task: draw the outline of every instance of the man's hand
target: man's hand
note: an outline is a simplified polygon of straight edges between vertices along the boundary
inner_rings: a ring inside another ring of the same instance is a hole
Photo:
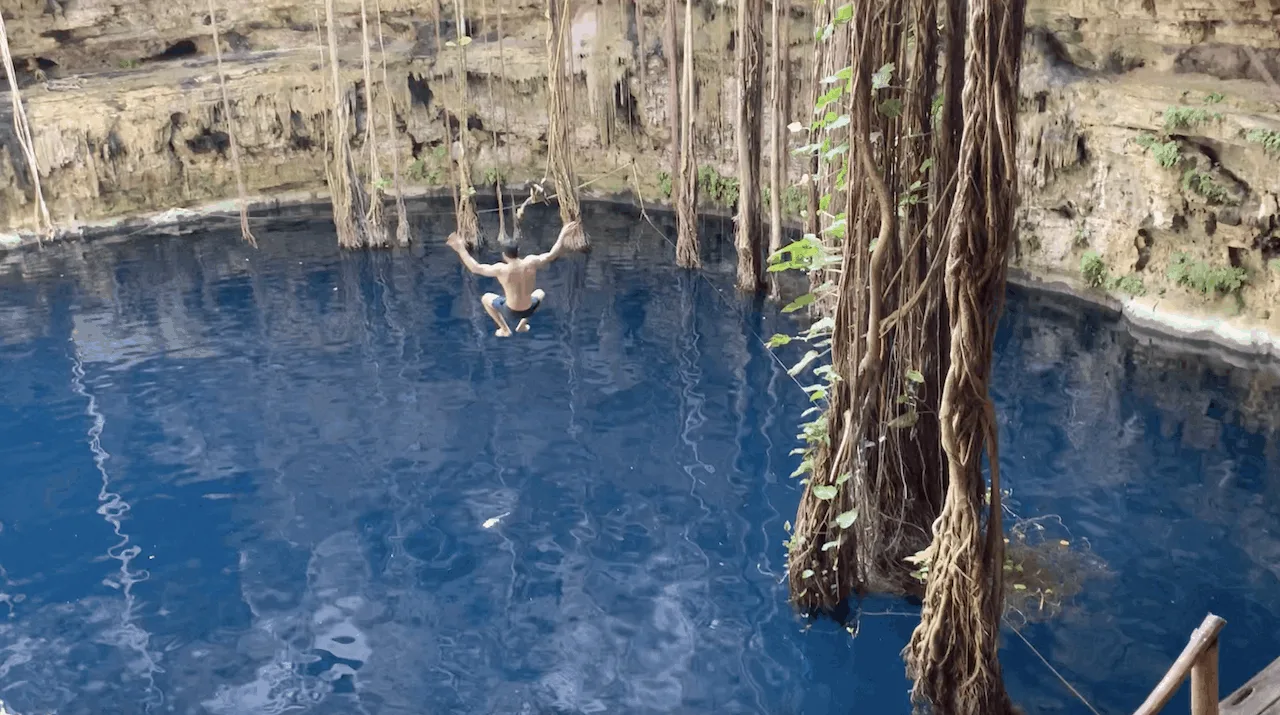
[[[456,251],[461,251],[465,248],[464,239],[456,232],[452,232],[448,237],[446,241],[447,244]]]

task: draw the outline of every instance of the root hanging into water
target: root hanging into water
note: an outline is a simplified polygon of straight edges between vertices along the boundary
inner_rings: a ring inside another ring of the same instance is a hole
[[[365,212],[366,238],[367,246],[387,246],[386,223],[383,215],[384,199],[384,183],[378,158],[377,113],[375,109],[371,63],[366,0],[360,0],[361,22],[361,37],[362,63],[364,76],[366,131],[365,143],[369,152],[370,169],[367,207]]]
[[[408,246],[408,211],[404,204],[404,185],[401,179],[401,162],[399,162],[399,143],[396,138],[396,111],[392,103],[392,86],[387,77],[387,44],[383,40],[383,5],[380,0],[374,0],[374,22],[378,24],[378,51],[380,64],[383,69],[383,100],[387,108],[387,131],[392,147],[392,178],[393,186],[396,190],[396,242],[401,246]]]
[[[348,140],[350,121],[350,111],[348,103],[343,95],[338,60],[333,0],[325,0],[329,60],[333,95],[331,106],[329,131],[325,133],[329,154],[326,166],[326,178],[330,192],[334,222],[340,248],[358,248],[364,245],[358,224],[364,219],[357,220],[355,206],[360,201],[353,195],[360,192],[353,165]]]
[[[700,245],[697,230],[697,204],[696,159],[694,152],[694,115],[693,30],[692,0],[685,0],[685,13],[683,85],[681,89],[680,132],[679,173],[672,175],[673,194],[676,199],[677,215],[677,237],[676,256],[678,265],[687,268],[701,268]]]
[[[941,439],[948,461],[949,489],[933,543],[923,556],[930,570],[920,622],[905,650],[909,674],[915,681],[912,698],[939,713],[1007,713],[1013,711],[1003,685],[998,650],[1003,604],[1004,549],[997,424],[989,387],[994,336],[1004,299],[1008,254],[1015,236],[1018,181],[1016,166],[1017,106],[1025,7],[1019,0],[969,0],[962,103],[965,123],[959,147],[958,186],[947,226],[949,245],[944,282],[950,323],[950,361],[940,406]],[[984,450],[991,470],[990,505],[985,525],[981,519],[985,483],[981,464]]]
[[[741,291],[756,292],[763,286],[762,221],[760,206],[761,144],[763,92],[763,0],[739,0],[737,24],[737,71],[740,90],[737,119],[737,141],[739,172],[739,204],[737,214],[736,244],[738,259],[736,287]]]
[[[578,251],[590,250],[589,239],[582,226],[577,184],[573,168],[567,96],[568,86],[566,63],[568,24],[570,13],[570,0],[547,0],[548,31],[547,36],[549,120],[548,139],[548,153],[552,178],[556,188],[561,219],[565,225],[573,224],[563,243],[565,250]]]
[[[786,121],[785,98],[788,90],[783,83],[783,65],[788,55],[788,44],[784,40],[784,33],[789,37],[789,17],[784,23],[783,3],[779,0],[773,0],[772,5],[770,86],[771,90],[770,105],[771,112],[770,135],[770,234],[768,254],[773,256],[782,246],[782,211],[783,183],[786,172],[785,127]],[[780,296],[780,286],[775,273],[770,281],[770,296],[776,299]]]
[[[468,86],[466,63],[466,48],[470,42],[468,25],[463,7],[463,0],[454,0],[457,54],[456,81],[460,104],[456,117],[458,125],[458,152],[457,171],[458,193],[457,216],[457,233],[462,236],[468,248],[475,248],[481,241],[478,218],[474,198],[476,192],[471,183],[471,167],[468,153],[470,144]]]
[[[14,126],[16,137],[28,169],[33,189],[35,209],[35,229],[37,241],[53,236],[54,229],[44,197],[33,139],[17,82],[16,72],[13,64],[4,19],[0,16],[0,49],[10,90]]]
[[[941,345],[947,339],[938,312],[944,309],[940,281],[929,279],[929,269],[944,252],[941,233],[930,230],[930,208],[936,213],[950,195],[946,184],[934,186],[936,172],[926,173],[935,157],[928,111],[934,92],[934,58],[907,54],[937,47],[933,0],[913,0],[905,6],[893,0],[871,0],[858,6],[852,21],[834,33],[828,59],[852,56],[849,91],[822,110],[849,117],[845,131],[835,127],[822,133],[834,143],[848,139],[849,152],[834,157],[814,175],[829,201],[822,224],[835,229],[834,214],[846,213],[844,241],[827,240],[828,251],[840,251],[840,271],[813,271],[836,285],[830,294],[831,370],[825,415],[810,428],[813,435],[805,466],[811,475],[798,511],[788,562],[793,603],[805,610],[834,612],[848,597],[870,591],[918,595],[921,589],[906,559],[929,545],[932,524],[942,509],[945,480],[936,413],[945,366]],[[821,77],[843,71],[828,61]],[[913,42],[907,42],[908,18],[919,20],[910,26]],[[890,80],[886,66],[900,69]],[[918,191],[929,183],[929,195]]]
[[[237,134],[226,84],[226,77],[223,67],[215,5],[213,0],[208,0],[207,7],[209,14],[212,39],[219,82],[222,110],[226,122],[230,154],[236,183],[240,217],[240,227],[243,239],[255,248],[258,246],[250,228],[248,218],[248,203],[238,145]]]

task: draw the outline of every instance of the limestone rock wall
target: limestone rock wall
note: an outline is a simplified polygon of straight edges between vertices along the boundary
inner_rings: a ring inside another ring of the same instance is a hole
[[[1280,0],[1031,0],[1026,50],[1020,159],[1024,191],[1016,265],[1036,275],[1081,281],[1081,260],[1091,251],[1104,264],[1112,293],[1186,312],[1225,316],[1239,325],[1280,334],[1280,33]],[[204,0],[1,0],[36,142],[42,180],[54,219],[59,225],[204,203],[234,195]],[[446,124],[466,120],[477,181],[497,168],[516,181],[544,176],[546,143],[544,3],[539,0],[471,0],[465,5],[472,44],[466,48],[466,107],[452,79],[460,50],[437,44],[457,37],[452,3],[438,17],[435,0],[369,0],[368,11],[382,14],[393,116],[375,111],[385,174],[393,150],[414,187],[448,185]],[[323,149],[331,93],[322,61],[321,2],[217,0],[215,6],[249,189],[256,194],[324,190]],[[596,190],[626,190],[637,177],[646,200],[661,199],[668,153],[666,63],[662,48],[663,4],[655,0],[580,1],[571,20],[576,169]],[[695,6],[699,160],[711,183],[734,172],[733,8],[717,1]],[[27,228],[34,219],[26,169],[14,144],[7,100],[0,110],[0,231]],[[364,124],[358,1],[337,0],[344,92],[358,114],[350,139],[361,150]],[[1205,267],[1239,266],[1248,277],[1240,292],[1205,296],[1177,283],[1167,274],[1178,253]],[[805,114],[811,31],[806,2],[791,8],[791,118]],[[380,73],[375,67],[376,108],[383,107]],[[703,204],[725,203],[733,195],[726,191]],[[791,179],[800,179],[802,167],[792,161]]]

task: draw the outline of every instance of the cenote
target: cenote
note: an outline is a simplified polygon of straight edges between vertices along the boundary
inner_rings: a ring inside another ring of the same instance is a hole
[[[790,321],[772,305],[735,295],[729,222],[704,224],[705,276],[674,267],[672,246],[629,208],[597,203],[584,207],[595,250],[555,263],[540,280],[549,295],[529,334],[499,341],[477,300],[492,284],[465,273],[442,239],[452,220],[447,206],[418,206],[417,242],[405,251],[340,253],[324,216],[281,217],[259,228],[256,251],[229,229],[63,245],[8,257],[0,287],[0,465],[0,698],[18,715],[33,713],[907,713],[909,684],[899,654],[915,624],[912,605],[884,597],[863,603],[856,638],[831,619],[801,620],[788,606],[782,543],[800,497],[791,448],[807,398],[760,341]],[[1276,656],[1280,596],[1280,372],[1133,336],[1111,316],[1065,297],[1012,289],[998,339],[994,386],[1001,424],[1001,460],[1014,511],[1087,550],[1098,566],[1054,617],[1021,625],[1019,633],[1102,713],[1132,711],[1153,687],[1208,610],[1222,616],[1222,693],[1229,693]],[[1028,712],[1089,713],[1027,645],[1006,627],[1001,653],[1011,697]],[[529,228],[529,239],[548,247],[557,227],[544,211]],[[1167,711],[1187,712],[1185,688]]]

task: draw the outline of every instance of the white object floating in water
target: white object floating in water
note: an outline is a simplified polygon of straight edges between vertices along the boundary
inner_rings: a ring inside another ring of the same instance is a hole
[[[510,514],[510,512],[506,512],[498,516],[490,518],[483,522],[482,527],[486,529],[490,529],[499,523],[501,519]]]

